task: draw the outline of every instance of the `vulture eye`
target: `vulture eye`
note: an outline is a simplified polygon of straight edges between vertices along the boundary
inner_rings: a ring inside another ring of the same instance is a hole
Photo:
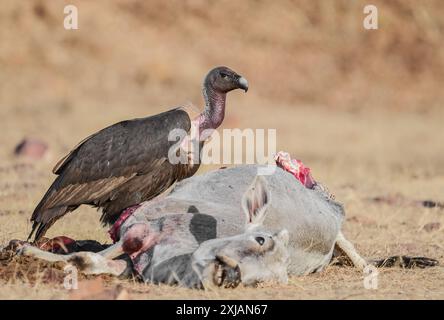
[[[229,74],[222,72],[220,74],[223,79],[228,79],[229,78]]]
[[[265,240],[263,237],[257,237],[256,236],[255,241],[261,245],[262,246],[264,244]]]

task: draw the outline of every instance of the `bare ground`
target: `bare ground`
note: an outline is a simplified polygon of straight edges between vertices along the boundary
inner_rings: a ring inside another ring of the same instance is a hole
[[[444,251],[443,244],[444,210],[439,208],[425,208],[416,204],[416,200],[442,200],[441,190],[444,186],[444,178],[440,160],[443,156],[439,134],[442,130],[440,120],[441,114],[426,116],[414,114],[383,114],[334,112],[287,108],[284,114],[276,114],[272,121],[283,125],[291,119],[291,123],[282,130],[278,130],[279,149],[287,150],[301,158],[312,168],[315,177],[326,184],[347,209],[347,219],[344,225],[345,234],[366,258],[379,258],[397,255],[425,256],[437,259],[443,264]],[[213,292],[192,291],[164,286],[144,285],[128,281],[105,279],[104,286],[110,290],[125,289],[130,297],[135,299],[204,298],[238,299],[245,298],[282,299],[318,298],[325,299],[384,298],[403,299],[444,298],[444,270],[442,266],[426,269],[405,270],[401,269],[380,269],[377,291],[364,289],[363,274],[352,268],[331,266],[322,273],[299,277],[293,277],[288,285],[267,284],[257,289],[243,288]],[[30,229],[29,218],[33,208],[51,181],[50,169],[55,158],[32,163],[17,159],[5,152],[0,168],[1,191],[0,196],[0,208],[1,244],[13,238],[25,239]],[[67,298],[72,297],[63,287],[62,271],[48,272],[45,268],[27,264],[10,264],[0,267],[0,281],[6,290],[0,290],[0,298]],[[99,213],[89,208],[81,208],[55,224],[47,236],[65,235],[78,239],[95,239],[109,242],[105,230],[98,223]],[[269,120],[264,109],[258,112],[253,123],[259,127]],[[2,142],[8,151],[13,149],[15,139],[3,135]],[[382,197],[388,201],[371,201],[372,197]],[[20,268],[18,276],[13,276],[16,268]],[[424,227],[432,223],[436,226],[431,228]],[[86,130],[77,135],[87,135]],[[72,115],[65,121],[73,121]],[[102,291],[97,289],[98,298]],[[95,282],[94,286],[103,286]]]

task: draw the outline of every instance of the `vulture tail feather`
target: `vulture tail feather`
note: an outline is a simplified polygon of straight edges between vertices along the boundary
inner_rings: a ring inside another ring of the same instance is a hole
[[[32,227],[32,229],[29,235],[28,236],[27,241],[29,242],[31,239],[33,235],[37,229],[39,225],[39,223],[35,221],[34,220]]]
[[[28,242],[32,237],[35,232],[35,235],[33,241],[34,243],[41,239],[45,234],[48,229],[61,217],[67,213],[76,209],[79,206],[62,206],[58,207],[52,208],[40,213],[39,214],[39,220],[35,219],[33,222],[32,229],[28,237]]]

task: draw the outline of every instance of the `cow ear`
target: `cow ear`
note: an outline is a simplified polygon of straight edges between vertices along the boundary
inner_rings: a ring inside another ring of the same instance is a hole
[[[271,200],[270,195],[265,178],[262,176],[256,176],[253,182],[248,189],[244,194],[242,200],[242,208],[246,216],[246,225],[247,229],[253,228],[262,225],[264,220],[266,216],[267,208]]]

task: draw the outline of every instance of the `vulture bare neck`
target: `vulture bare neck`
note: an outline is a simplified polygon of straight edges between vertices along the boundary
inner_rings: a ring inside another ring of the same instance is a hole
[[[225,117],[225,113],[226,93],[221,93],[214,90],[210,87],[204,86],[202,90],[205,102],[205,107],[199,118],[199,131],[201,134],[204,130],[211,129],[217,129],[222,123]]]

